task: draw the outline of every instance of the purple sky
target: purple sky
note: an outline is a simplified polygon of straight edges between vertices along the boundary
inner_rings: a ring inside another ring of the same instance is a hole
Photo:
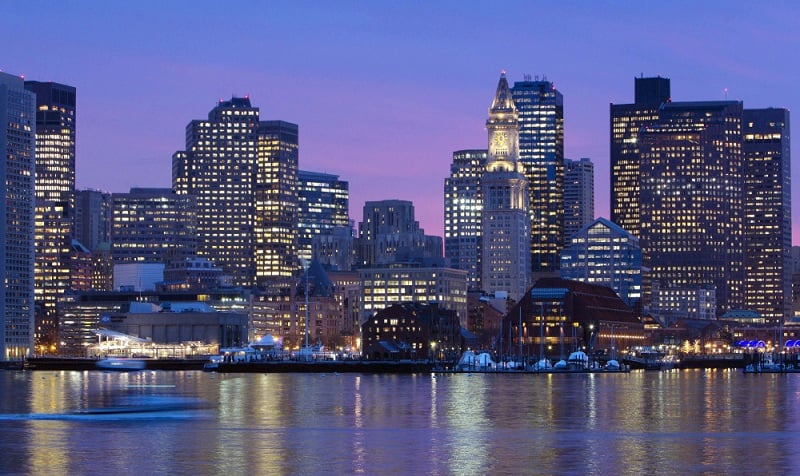
[[[78,88],[77,187],[126,192],[131,186],[168,187],[171,182],[171,154],[185,147],[184,129],[189,120],[204,118],[220,98],[248,95],[264,119],[282,119],[300,124],[300,169],[337,174],[350,183],[351,217],[360,222],[364,200],[410,199],[427,234],[443,235],[443,185],[455,149],[486,148],[485,119],[502,68],[512,83],[529,73],[552,80],[565,97],[565,157],[593,159],[596,172],[596,216],[609,217],[609,103],[632,103],[635,75],[670,77],[674,101],[725,99],[743,100],[745,108],[792,107],[800,101],[800,29],[800,3],[789,1],[551,2],[517,1],[353,2],[85,1],[53,2],[28,1],[0,3],[0,70],[29,79],[67,83]],[[793,186],[795,245],[800,243],[800,196]],[[798,138],[797,118],[791,134]]]

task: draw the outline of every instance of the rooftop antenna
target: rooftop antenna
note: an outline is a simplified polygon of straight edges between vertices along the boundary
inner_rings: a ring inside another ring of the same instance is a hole
[[[723,89],[724,93],[724,97],[726,101],[728,98],[728,89],[727,87]]]
[[[524,74],[523,76],[523,80],[526,81],[531,81],[531,75],[529,74]]]

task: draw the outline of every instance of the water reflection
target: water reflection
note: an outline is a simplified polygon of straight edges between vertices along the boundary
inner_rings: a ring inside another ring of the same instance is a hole
[[[608,375],[527,375],[469,374],[448,375],[258,374],[232,375],[191,372],[142,372],[119,374],[92,372],[0,372],[0,452],[0,473],[120,473],[277,474],[354,473],[496,474],[567,473],[596,474],[739,473],[744,467],[777,474],[797,465],[794,447],[795,436],[799,430],[800,378],[796,375],[745,375],[731,371],[638,372]],[[212,409],[205,418],[176,420],[152,418],[139,421],[41,420],[23,417],[27,414],[63,414],[109,404],[122,395],[191,397],[210,403]]]

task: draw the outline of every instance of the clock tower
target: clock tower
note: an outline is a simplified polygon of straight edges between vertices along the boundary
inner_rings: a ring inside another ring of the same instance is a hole
[[[481,277],[481,287],[488,294],[506,293],[510,297],[518,301],[523,297],[530,283],[530,229],[528,181],[522,172],[521,165],[518,161],[519,137],[518,114],[504,71],[500,78],[486,125],[488,133],[488,155],[486,168],[482,180],[483,210],[482,222]]]

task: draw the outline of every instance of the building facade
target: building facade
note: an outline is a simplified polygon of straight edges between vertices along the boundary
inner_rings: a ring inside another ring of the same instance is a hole
[[[638,238],[605,218],[599,218],[573,235],[561,255],[561,278],[603,286],[613,289],[629,307],[634,308],[640,303],[642,286],[642,253]]]
[[[638,237],[640,232],[639,216],[640,172],[639,143],[638,138],[641,128],[656,122],[661,104],[670,101],[670,82],[669,78],[653,77],[634,78],[635,88],[635,99],[633,104],[610,104],[610,111],[611,212],[611,221]]]
[[[660,108],[658,122],[643,128],[638,137],[640,185],[639,195],[640,221],[640,240],[646,272],[645,281],[662,288],[688,288],[713,286],[717,291],[718,315],[744,305],[743,200],[742,103],[733,101],[666,103]],[[646,307],[650,303],[648,289],[644,289],[643,301]]]
[[[111,229],[111,194],[103,191],[86,189],[87,190],[77,190],[75,196],[75,219],[74,238],[93,252],[101,243],[110,243]]]
[[[70,257],[74,220],[76,115],[76,89],[71,86],[50,82],[26,81],[24,88],[36,94],[36,170],[35,183],[36,207],[35,270],[36,322],[36,343],[48,348],[57,342],[57,328],[56,301],[69,288]]]
[[[19,360],[32,354],[34,342],[34,231],[36,119],[36,95],[26,89],[22,78],[0,72],[0,178],[0,194],[3,198],[0,208],[0,279],[4,284],[0,289],[0,360]]]
[[[207,120],[193,120],[186,126],[186,150],[174,153],[172,161],[173,190],[178,194],[197,196],[197,215],[198,255],[209,259],[233,277],[235,285],[248,286],[255,284],[255,218],[256,214],[255,181],[259,156],[259,109],[251,106],[249,98],[233,98],[228,101],[220,101],[209,113]]]
[[[359,223],[358,254],[358,267],[378,267],[401,263],[437,263],[441,265],[443,261],[441,237],[426,235],[415,219],[413,202],[402,200],[383,200],[381,201],[367,201],[363,208],[363,221]]]
[[[449,177],[445,179],[444,190],[444,232],[445,258],[448,267],[468,271],[468,286],[470,290],[481,290],[481,271],[482,221],[483,203],[481,179],[486,168],[488,149],[454,151]]]
[[[531,228],[528,204],[529,197],[528,181],[523,173],[523,166],[518,162],[519,146],[519,123],[517,110],[504,73],[499,81],[486,124],[489,144],[487,163],[482,179],[483,196],[481,262],[481,284],[484,291],[490,294],[506,292],[514,299],[519,299],[527,290],[531,268]]]
[[[744,225],[746,279],[745,284],[745,308],[759,313],[766,323],[774,325],[790,319],[792,302],[791,227],[790,123],[788,110],[777,108],[771,109],[744,109],[743,114],[744,196],[745,220]]]
[[[590,159],[586,158],[576,160],[564,159],[564,231],[565,247],[569,242],[571,237],[580,230],[594,221],[594,166]]]
[[[316,236],[332,234],[334,229],[349,226],[349,182],[339,180],[339,176],[335,175],[306,171],[298,171],[298,225],[297,230],[298,256],[310,262],[313,258],[313,241]]]
[[[530,241],[532,272],[539,274],[557,273],[560,265],[559,254],[564,238],[564,130],[563,97],[551,81],[536,79],[532,81],[527,76],[524,81],[515,82],[511,92],[518,115],[519,135],[519,149],[518,160],[528,181],[529,207],[531,235]]]
[[[467,288],[465,271],[439,267],[387,267],[385,268],[372,268],[359,270],[360,283],[363,294],[361,305],[361,324],[380,310],[399,302],[438,303],[441,308],[455,311],[466,327],[467,319]]]
[[[192,256],[197,253],[197,201],[193,195],[180,195],[173,193],[171,189],[151,188],[132,188],[129,193],[114,193],[111,197],[112,230],[111,235],[111,256],[114,264],[135,263],[165,263],[172,259]]]
[[[258,155],[255,185],[255,264],[256,284],[263,287],[276,279],[292,277],[300,268],[297,255],[298,219],[298,158],[299,140],[298,125],[287,122],[275,120],[259,122],[258,131]]]

